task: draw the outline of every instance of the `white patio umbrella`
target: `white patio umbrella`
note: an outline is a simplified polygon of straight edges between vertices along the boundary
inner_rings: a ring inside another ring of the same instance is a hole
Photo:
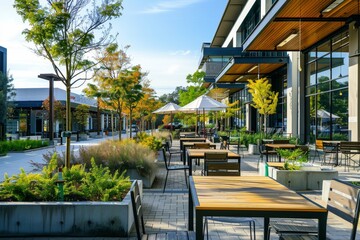
[[[326,119],[326,118],[330,119],[330,114],[332,119],[336,119],[340,118],[340,117],[334,114],[331,114],[327,111],[323,109],[319,109],[318,111],[317,109],[317,115],[319,118],[323,118]]]
[[[192,113],[202,111],[203,113],[203,117],[204,127],[205,129],[205,112],[210,111],[219,111],[223,110],[227,108],[227,105],[220,102],[208,96],[204,95],[202,95],[194,100],[188,104],[177,110],[183,112]],[[197,125],[196,123],[196,127],[197,129]],[[204,133],[205,135],[205,130]]]
[[[170,123],[171,121],[170,131],[172,131],[173,125],[172,126],[173,118],[173,113],[177,112],[181,107],[178,105],[174,103],[171,102],[154,111],[153,112],[153,113],[158,114],[170,114],[170,119],[171,117]]]

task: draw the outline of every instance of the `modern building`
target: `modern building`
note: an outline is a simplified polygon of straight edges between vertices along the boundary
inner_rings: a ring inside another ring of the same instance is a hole
[[[7,134],[17,134],[20,136],[27,136],[36,135],[44,137],[48,137],[49,133],[49,122],[48,111],[43,106],[44,101],[49,98],[49,88],[18,88],[14,90],[16,94],[14,98],[11,102],[14,107],[14,111],[11,118],[8,119],[7,130]],[[99,127],[100,132],[116,130],[118,120],[117,116],[113,115],[109,112],[101,111],[99,117],[97,113],[98,111],[96,100],[75,93],[71,93],[71,98],[70,96],[72,112],[74,112],[77,106],[81,104],[89,105],[90,111],[85,129],[88,132],[97,132]],[[54,88],[54,101],[60,102],[65,110],[66,96],[66,91],[58,88]],[[65,116],[61,119],[55,119],[54,128],[55,137],[59,137],[59,133],[65,130]],[[81,130],[79,125],[73,117],[73,123],[72,130],[75,132]]]
[[[7,74],[7,49],[1,46],[0,47],[0,74]],[[4,116],[5,112],[6,111],[2,111],[2,113],[0,117],[0,140],[5,139],[6,117]],[[0,91],[3,93],[4,90],[2,85],[5,85],[3,84],[4,83],[0,84],[1,88]],[[5,94],[1,96],[5,97],[7,95]],[[3,101],[5,101],[5,99],[0,100]],[[6,108],[3,106],[2,104],[2,108]]]
[[[360,116],[359,97],[359,65],[360,57],[359,53],[360,37],[359,27],[360,23],[360,2],[353,0],[325,0],[321,1],[299,0],[229,0],[211,43],[203,44],[202,51],[203,56],[198,67],[206,72],[205,85],[209,88],[222,88],[231,102],[239,100],[241,109],[233,120],[231,125],[240,127],[245,126],[249,130],[255,131],[259,129],[257,111],[251,107],[251,97],[248,93],[247,86],[247,79],[268,78],[274,91],[279,92],[279,102],[276,114],[269,116],[269,127],[283,131],[298,137],[304,142],[314,142],[316,138],[329,139],[348,139],[354,141],[360,141],[360,128],[358,121]]]
[[[6,75],[7,71],[7,49],[1,46],[0,47],[0,71],[1,73],[5,73]]]

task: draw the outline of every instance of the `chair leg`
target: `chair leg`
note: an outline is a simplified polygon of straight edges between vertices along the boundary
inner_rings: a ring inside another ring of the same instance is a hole
[[[164,185],[163,190],[163,194],[165,191],[165,190],[167,182],[169,171],[167,171]]]

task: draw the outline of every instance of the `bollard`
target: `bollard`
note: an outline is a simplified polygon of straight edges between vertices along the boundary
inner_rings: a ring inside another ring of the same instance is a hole
[[[63,186],[65,181],[63,179],[62,173],[62,169],[63,168],[59,167],[58,174],[58,180],[56,182],[58,186],[59,194],[59,201],[64,201],[64,191]]]

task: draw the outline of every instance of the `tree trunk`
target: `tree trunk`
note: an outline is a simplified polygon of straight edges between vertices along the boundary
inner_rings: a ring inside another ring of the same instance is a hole
[[[70,134],[67,134],[66,141],[66,150],[65,161],[65,165],[69,170],[70,166],[71,156],[70,152],[71,138],[71,133],[72,129],[71,124],[71,101],[70,103],[71,88],[72,87],[68,86],[66,88],[66,131]]]

